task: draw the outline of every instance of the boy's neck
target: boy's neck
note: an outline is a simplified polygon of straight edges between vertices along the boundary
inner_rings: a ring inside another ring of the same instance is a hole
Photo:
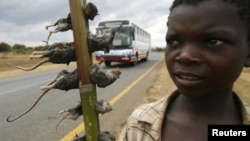
[[[204,125],[211,124],[239,124],[243,121],[241,121],[240,110],[234,99],[233,92],[228,92],[230,93],[223,93],[217,94],[213,96],[202,98],[198,98],[188,97],[181,94],[170,104],[167,114],[169,114],[171,118],[172,117],[180,117],[179,121],[185,122],[185,120],[187,124],[191,122],[194,123],[203,123]],[[179,119],[174,119],[177,120]]]
[[[224,93],[219,93],[204,97],[197,98],[191,97],[186,96],[181,94],[176,100],[177,104],[185,109],[182,109],[185,111],[194,113],[199,114],[203,113],[204,114],[210,114],[218,112],[222,112],[220,111],[223,110],[229,109],[234,107],[235,102],[233,98],[233,92],[228,92]]]
[[[188,97],[181,94],[177,97],[170,104],[165,115],[165,116],[162,128],[162,140],[168,139],[175,140],[177,135],[180,140],[199,140],[199,141],[207,139],[207,125],[214,124],[240,124],[242,123],[239,109],[233,97],[233,92],[218,94],[214,96],[204,98],[198,98]]]

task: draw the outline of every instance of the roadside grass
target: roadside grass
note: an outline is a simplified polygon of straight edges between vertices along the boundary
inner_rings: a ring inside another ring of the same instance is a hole
[[[48,62],[31,71],[26,71],[20,70],[15,66],[30,67],[36,64],[40,61],[44,59],[45,58],[37,59],[30,59],[29,56],[31,54],[15,54],[11,52],[9,53],[0,53],[0,79],[3,78],[16,76],[28,74],[37,72],[42,71],[57,69],[61,69],[59,68],[66,69],[70,66],[77,66],[76,63],[77,62],[70,62],[69,66],[68,66],[65,64],[55,64]],[[92,55],[92,59],[94,63],[96,63],[95,54],[94,52]]]
[[[46,63],[35,69],[31,71],[24,71],[17,68],[16,66],[29,67],[30,67],[36,64],[43,59],[31,59],[29,58],[29,54],[24,54],[20,55],[11,53],[0,53],[0,78],[3,78],[17,76],[33,73],[41,71],[51,70],[61,68],[67,69],[65,68],[69,67],[65,64],[58,64]],[[72,62],[68,65],[71,66],[76,66],[76,62]]]

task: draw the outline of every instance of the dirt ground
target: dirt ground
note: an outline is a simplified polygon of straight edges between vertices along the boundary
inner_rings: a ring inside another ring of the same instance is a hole
[[[3,78],[18,76],[38,72],[44,71],[51,70],[59,68],[65,68],[68,66],[65,64],[58,64],[46,63],[31,71],[25,71],[17,69],[17,67],[15,66],[30,67],[36,64],[43,59],[31,59],[29,58],[29,54],[25,55],[15,55],[11,53],[6,54],[0,53],[0,79]],[[72,63],[70,63],[69,66],[76,66],[76,63],[74,62]]]

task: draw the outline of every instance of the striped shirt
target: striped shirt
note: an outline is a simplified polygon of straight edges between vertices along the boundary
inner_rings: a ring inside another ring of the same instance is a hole
[[[152,103],[142,105],[135,109],[129,117],[125,126],[120,134],[118,141],[160,141],[161,139],[161,130],[162,124],[165,114],[167,107],[171,101],[177,97],[180,93],[176,90],[175,92],[168,96],[166,96]],[[234,96],[237,103],[241,109],[242,118],[243,124],[250,124],[250,117],[246,107],[240,99],[235,93]]]

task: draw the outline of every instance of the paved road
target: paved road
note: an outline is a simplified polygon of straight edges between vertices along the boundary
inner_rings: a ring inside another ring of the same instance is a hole
[[[51,71],[43,72],[23,76],[6,79],[0,79],[0,140],[7,141],[55,141],[59,140],[70,132],[82,122],[82,117],[75,121],[69,120],[65,120],[59,127],[57,132],[55,128],[61,117],[58,113],[60,110],[73,107],[79,102],[80,98],[78,89],[66,91],[56,90],[52,90],[48,92],[31,112],[19,119],[13,122],[9,123],[6,122],[6,118],[10,115],[14,116],[21,113],[29,107],[42,92],[40,89],[41,86],[45,85],[55,78],[57,74],[60,70],[55,70]],[[100,122],[101,130],[109,131],[114,134],[121,125],[126,119],[128,115],[134,108],[142,103],[142,98],[154,79],[155,71],[152,71],[137,85],[133,89],[129,90],[128,94],[121,99],[118,103],[113,106],[113,111],[101,117],[100,118]],[[114,63],[112,67],[117,67],[121,69],[122,73],[119,79],[111,85],[105,88],[97,88],[98,99],[110,100],[122,91],[141,75],[163,58],[162,54],[152,53],[152,54],[147,62],[143,62],[134,67],[129,66],[125,64]],[[75,68],[64,68],[68,70],[72,70]],[[101,66],[105,69],[109,69],[104,66]]]

